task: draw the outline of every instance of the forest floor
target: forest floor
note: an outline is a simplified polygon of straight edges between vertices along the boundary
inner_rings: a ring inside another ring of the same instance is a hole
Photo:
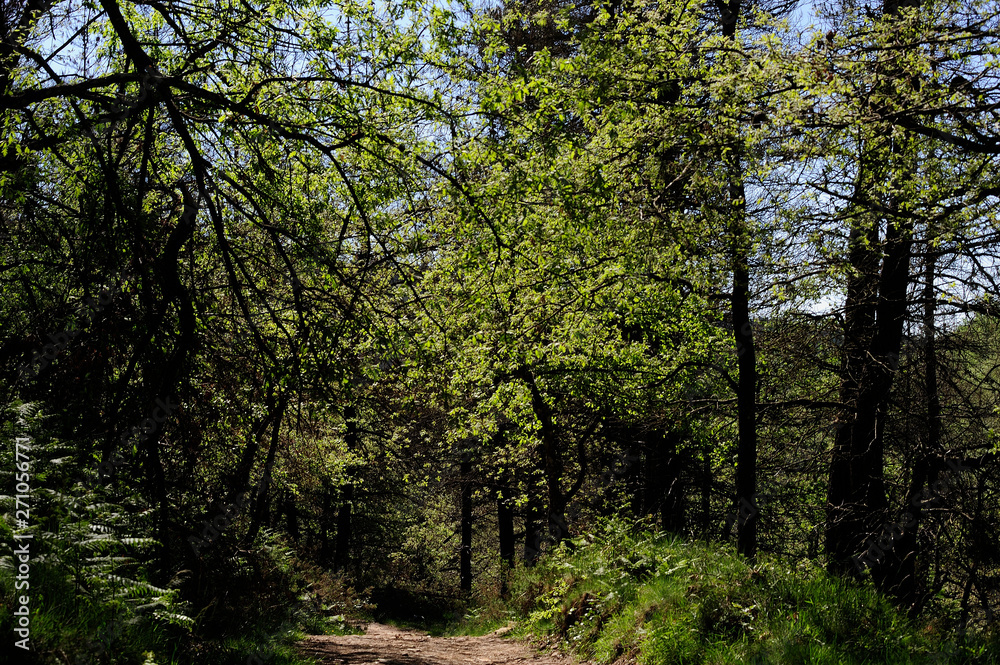
[[[533,665],[570,665],[576,661],[566,656],[540,654],[523,641],[501,637],[503,629],[484,636],[432,637],[421,631],[402,629],[372,622],[364,635],[332,636],[326,635],[309,637],[299,645],[303,654],[313,658],[322,665],[503,665],[529,662]]]

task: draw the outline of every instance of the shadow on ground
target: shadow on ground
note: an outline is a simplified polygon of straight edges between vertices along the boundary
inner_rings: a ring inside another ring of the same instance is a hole
[[[539,654],[522,641],[504,638],[495,634],[473,637],[432,637],[421,631],[403,629],[372,622],[364,635],[330,636],[312,636],[298,645],[302,654],[315,659],[322,665],[510,665],[517,663],[531,663],[535,665],[569,665],[572,661],[564,656]]]

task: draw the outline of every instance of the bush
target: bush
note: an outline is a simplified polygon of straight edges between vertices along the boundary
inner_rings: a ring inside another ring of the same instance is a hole
[[[151,583],[146,566],[154,540],[130,535],[147,531],[148,513],[140,502],[124,505],[111,501],[101,489],[89,489],[79,481],[83,476],[71,449],[51,436],[45,428],[45,416],[34,405],[24,404],[7,409],[11,416],[2,435],[9,441],[21,437],[21,446],[5,446],[0,454],[0,475],[11,488],[17,448],[26,453],[19,461],[27,463],[29,521],[24,533],[32,537],[17,542],[30,542],[28,589],[15,590],[14,575],[20,562],[14,559],[12,526],[17,525],[16,496],[1,496],[3,549],[0,553],[0,587],[5,607],[14,606],[15,595],[29,596],[30,649],[20,653],[32,663],[118,663],[143,663],[153,653],[169,659],[176,638],[187,633],[193,624],[176,588],[162,588]],[[11,613],[4,612],[0,623],[6,634],[12,635]]]
[[[868,663],[996,663],[1000,650],[996,635],[986,633],[960,637],[923,630],[872,589],[830,577],[811,561],[795,564],[762,555],[752,566],[729,549],[687,542],[665,534],[635,530],[621,520],[610,519],[592,532],[565,543],[531,569],[520,569],[514,577],[515,594],[506,606],[507,619],[517,621],[520,634],[530,634],[599,663],[632,662],[654,665],[677,663],[857,664]]]

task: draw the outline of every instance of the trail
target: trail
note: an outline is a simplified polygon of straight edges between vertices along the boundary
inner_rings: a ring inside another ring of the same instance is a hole
[[[571,665],[575,662],[569,657],[537,653],[521,641],[500,637],[497,633],[475,637],[432,637],[422,632],[402,629],[371,622],[365,635],[337,636],[312,636],[299,644],[303,654],[313,657],[322,665],[503,665],[528,662],[534,665]]]

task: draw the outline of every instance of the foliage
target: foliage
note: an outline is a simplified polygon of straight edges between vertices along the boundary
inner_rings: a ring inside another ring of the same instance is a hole
[[[69,651],[90,662],[135,663],[147,649],[170,656],[170,643],[189,633],[194,622],[176,588],[161,588],[151,583],[148,568],[152,539],[128,535],[148,529],[148,508],[139,496],[120,505],[109,498],[102,489],[89,489],[78,480],[80,469],[72,454],[72,447],[53,437],[45,422],[52,419],[35,404],[17,404],[6,407],[3,454],[4,477],[14,468],[14,436],[21,437],[30,467],[29,526],[17,532],[31,534],[31,541],[4,539],[6,551],[0,559],[4,582],[4,598],[14,608],[14,599],[24,593],[30,598],[32,651],[40,662],[52,662],[58,653]],[[29,589],[15,593],[14,576],[19,559],[12,555],[11,547],[30,542]],[[14,526],[15,496],[3,495],[3,526],[9,536]],[[12,628],[9,613],[4,627]],[[95,480],[84,474],[87,483]]]
[[[682,540],[662,533],[636,530],[631,524],[613,518],[561,547],[540,564],[519,576],[511,599],[502,615],[517,623],[517,634],[531,634],[549,644],[602,664],[623,660],[648,663],[995,663],[996,634],[949,634],[943,621],[912,622],[876,593],[831,577],[807,559],[793,562],[766,556],[751,564],[727,550]]]
[[[806,28],[783,0],[744,2],[512,0],[495,6],[429,2],[33,1],[0,3],[0,321],[0,398],[47,416],[4,428],[4,446],[24,426],[36,442],[33,503],[43,595],[34,635],[45,654],[94,652],[94,658],[239,661],[255,642],[290,662],[297,629],[347,631],[354,616],[443,619],[478,599],[483,623],[507,620],[500,598],[515,588],[523,622],[604,661],[888,659],[873,640],[883,630],[890,653],[904,660],[988,646],[988,638],[936,637],[908,624],[868,591],[827,580],[814,567],[872,581],[910,616],[961,630],[993,621],[1000,596],[997,341],[1000,228],[997,216],[998,7],[993,2],[886,0],[879,9],[850,1],[821,3]],[[693,541],[726,542],[737,532],[740,552],[765,554],[745,564]],[[612,515],[676,537],[631,534]],[[97,625],[101,648],[68,646]],[[861,551],[874,552],[869,574],[848,564]]]

